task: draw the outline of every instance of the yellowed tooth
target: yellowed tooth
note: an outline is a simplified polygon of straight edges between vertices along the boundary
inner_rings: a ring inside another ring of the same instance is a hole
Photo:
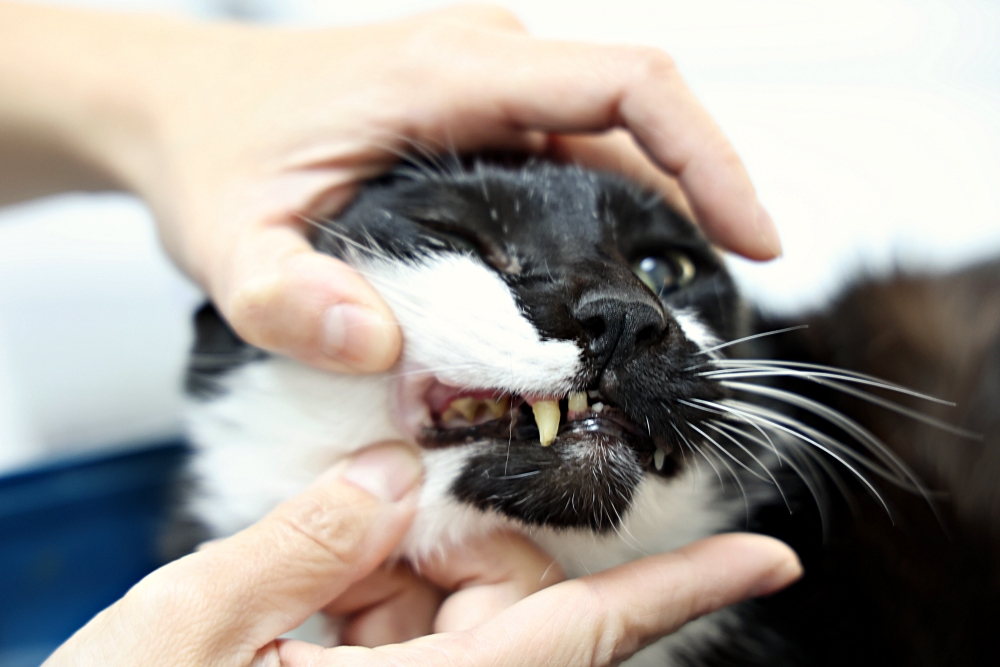
[[[568,411],[573,412],[585,412],[588,408],[587,394],[584,392],[573,392],[568,395]]]
[[[492,419],[497,419],[503,416],[509,409],[509,396],[502,396],[497,398],[483,400],[482,403]]]
[[[553,400],[543,400],[537,402],[532,405],[532,409],[539,432],[540,441],[543,446],[549,446],[555,439],[558,432],[560,420],[560,412],[558,403]]]
[[[477,415],[480,405],[480,401],[471,397],[460,397],[451,402],[449,409],[454,410],[463,416],[468,422],[472,423]]]

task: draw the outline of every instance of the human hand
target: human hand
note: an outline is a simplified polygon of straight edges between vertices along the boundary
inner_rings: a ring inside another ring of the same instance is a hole
[[[0,4],[0,22],[10,25],[0,57],[0,136],[6,117],[43,124],[38,134],[73,137],[73,153],[107,170],[118,183],[141,194],[154,208],[167,249],[184,270],[203,286],[239,334],[250,343],[327,369],[373,371],[387,368],[397,357],[401,341],[391,313],[365,281],[343,263],[310,250],[307,219],[335,213],[349,201],[358,185],[416,146],[437,150],[516,149],[625,173],[661,191],[681,210],[691,210],[710,238],[727,249],[762,260],[780,252],[776,233],[731,145],[688,89],[667,54],[645,47],[592,45],[531,39],[513,16],[501,8],[464,6],[382,25],[316,30],[201,23]],[[3,95],[7,70],[12,92]]]
[[[505,534],[430,561],[417,578],[398,566],[378,568],[404,536],[413,515],[420,470],[418,461],[404,446],[384,445],[366,451],[326,473],[303,494],[282,504],[256,525],[154,572],[74,635],[48,659],[44,666],[168,666],[423,665],[612,665],[690,619],[747,597],[771,593],[795,580],[802,571],[792,551],[773,539],[751,535],[724,535],[704,540],[672,553],[647,558],[588,577],[547,586],[563,577],[549,558],[521,538]],[[326,649],[299,641],[275,639],[321,609],[348,617],[344,638],[379,648],[348,646]],[[439,634],[405,641],[433,630]]]

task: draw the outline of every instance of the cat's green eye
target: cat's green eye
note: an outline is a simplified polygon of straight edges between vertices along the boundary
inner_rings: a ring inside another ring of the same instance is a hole
[[[663,297],[687,285],[694,279],[696,271],[694,263],[685,255],[676,251],[666,251],[662,255],[645,257],[633,263],[632,269],[640,280],[659,296]]]

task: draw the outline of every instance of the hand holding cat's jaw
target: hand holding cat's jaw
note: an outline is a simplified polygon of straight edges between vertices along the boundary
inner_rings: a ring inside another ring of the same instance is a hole
[[[587,577],[563,582],[527,597],[486,622],[463,631],[446,632],[403,643],[371,649],[348,647],[325,649],[292,640],[275,646],[274,663],[284,666],[386,667],[418,664],[457,667],[564,665],[614,666],[657,639],[676,630],[689,620],[750,597],[770,594],[794,582],[802,573],[801,565],[790,548],[771,538],[746,534],[727,534],[705,539],[671,553],[650,557]]]
[[[298,231],[280,226],[256,232],[243,232],[232,245],[228,269],[216,283],[209,280],[214,300],[226,318],[246,342],[265,349],[282,353],[323,369],[341,372],[373,372],[385,370],[396,361],[402,345],[401,336],[393,314],[379,296],[356,271],[337,259],[315,252]]]
[[[26,118],[37,136],[58,137],[61,149],[100,171],[79,184],[91,188],[96,180],[140,193],[155,210],[164,243],[179,265],[206,289],[237,331],[247,342],[332,370],[376,371],[387,368],[399,353],[399,335],[383,302],[359,277],[328,261],[310,260],[304,218],[334,214],[348,202],[358,184],[389,167],[401,152],[509,150],[533,152],[633,175],[697,217],[715,243],[752,258],[769,259],[781,252],[775,228],[761,208],[747,173],[721,131],[693,95],[666,54],[651,48],[558,42],[531,38],[509,11],[488,7],[459,7],[382,25],[305,31],[14,6],[2,8],[18,39],[7,46],[16,76],[0,79],[0,97],[14,102],[14,124],[0,114],[0,140],[9,131],[23,135]],[[39,43],[60,44],[60,49],[37,49]]]
[[[174,665],[251,665],[259,648],[272,645],[276,637],[291,630],[384,562],[406,533],[414,516],[422,467],[409,446],[388,444],[363,450],[320,476],[304,493],[279,505],[260,522],[226,539],[156,570],[133,587],[123,598],[97,616],[50,657],[46,666],[96,664],[112,667],[141,664],[150,667]]]

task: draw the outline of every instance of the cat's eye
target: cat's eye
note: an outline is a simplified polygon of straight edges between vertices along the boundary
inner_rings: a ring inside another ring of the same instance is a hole
[[[661,255],[645,257],[633,263],[632,269],[640,280],[659,296],[663,297],[687,285],[694,279],[696,271],[694,263],[685,255],[676,251],[666,251]]]
[[[437,241],[446,245],[452,249],[464,253],[477,254],[482,250],[473,235],[462,229],[457,225],[436,220],[431,220],[414,217],[413,220],[425,228],[427,236],[432,237]]]

